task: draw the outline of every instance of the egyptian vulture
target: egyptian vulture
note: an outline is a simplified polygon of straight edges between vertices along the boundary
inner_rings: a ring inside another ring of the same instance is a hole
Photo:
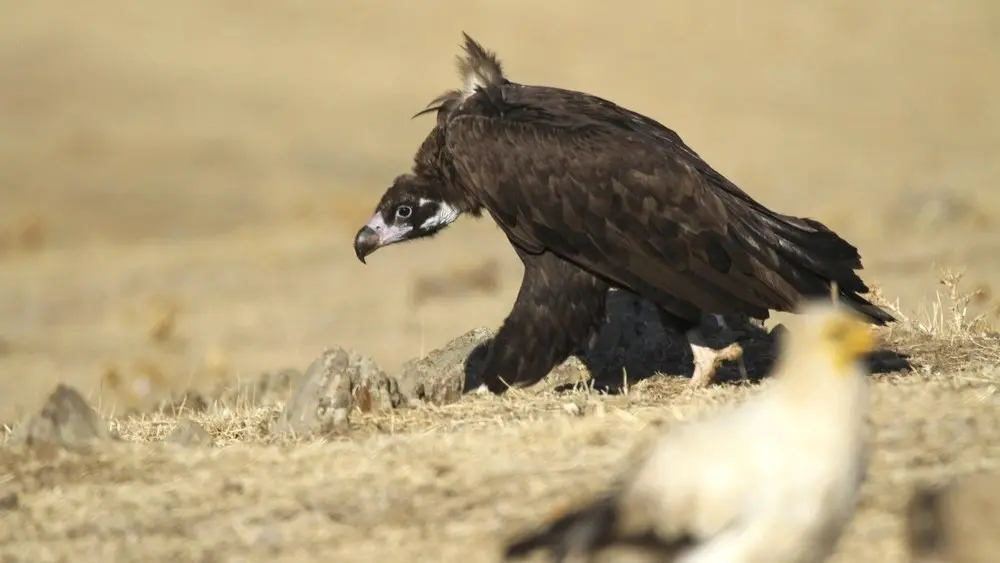
[[[506,545],[506,559],[520,558],[538,549],[550,549],[556,561],[587,560],[608,548],[622,547],[635,549],[654,560],[681,563],[801,563],[822,561],[831,553],[853,513],[857,494],[867,472],[868,438],[865,422],[868,405],[866,355],[874,348],[874,334],[852,309],[827,303],[808,303],[785,336],[772,381],[745,401],[670,427],[611,492]]]

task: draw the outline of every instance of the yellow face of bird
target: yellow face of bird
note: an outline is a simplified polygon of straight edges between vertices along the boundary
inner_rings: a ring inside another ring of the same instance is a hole
[[[872,352],[877,344],[877,340],[870,326],[862,320],[851,310],[841,307],[830,306],[828,310],[821,312],[818,319],[819,339],[823,347],[831,357],[836,368],[844,373],[848,373],[847,368],[855,362]]]
[[[846,375],[854,372],[850,368],[860,359],[872,352],[877,344],[876,336],[869,325],[851,308],[825,300],[805,303],[799,309],[798,314],[789,320],[789,339],[785,348],[785,353],[801,358],[809,357],[815,359],[818,354],[830,362],[838,373]]]
[[[824,330],[824,335],[831,347],[835,363],[840,367],[845,367],[872,352],[876,345],[876,338],[870,326],[856,318],[840,318],[831,320]]]

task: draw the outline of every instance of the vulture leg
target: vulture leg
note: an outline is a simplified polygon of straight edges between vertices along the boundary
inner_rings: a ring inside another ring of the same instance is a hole
[[[688,339],[692,353],[694,368],[690,383],[692,387],[698,388],[708,386],[714,379],[717,371],[724,361],[736,361],[742,380],[747,380],[748,376],[743,357],[743,348],[738,342],[734,342],[721,349],[715,349],[709,346],[699,324],[675,316],[661,309],[660,313],[661,321],[665,327],[672,327],[685,334]],[[721,316],[715,316],[724,330],[725,322]]]
[[[499,394],[511,387],[530,386],[542,380],[554,368],[583,346],[604,319],[605,301],[608,287],[606,283],[551,253],[532,254],[516,249],[524,265],[524,274],[518,296],[510,313],[490,344],[481,373],[482,381],[490,391]]]
[[[686,332],[691,347],[694,363],[694,371],[689,384],[693,387],[705,387],[712,382],[718,369],[724,361],[736,361],[742,379],[747,380],[747,373],[743,359],[743,350],[739,343],[734,342],[721,349],[713,349],[706,344],[700,329],[696,328]]]

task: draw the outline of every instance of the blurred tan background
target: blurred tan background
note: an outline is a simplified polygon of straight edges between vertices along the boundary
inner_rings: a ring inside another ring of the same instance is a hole
[[[0,0],[0,423],[33,406],[58,378],[95,392],[102,376],[112,372],[178,385],[306,364],[327,344],[342,344],[371,355],[389,370],[477,325],[498,326],[511,305],[521,276],[520,263],[492,222],[465,220],[438,239],[381,250],[363,267],[353,255],[350,241],[393,176],[407,169],[433,118],[408,119],[438,93],[457,84],[453,64],[463,29],[500,55],[512,80],[586,90],[653,117],[673,128],[714,166],[768,206],[825,221],[862,248],[869,278],[910,312],[930,308],[938,287],[936,265],[966,267],[971,285],[1000,282],[1000,95],[1000,4],[992,1],[841,0],[819,4],[793,0],[629,2],[560,1],[366,2],[227,0],[118,1]]]

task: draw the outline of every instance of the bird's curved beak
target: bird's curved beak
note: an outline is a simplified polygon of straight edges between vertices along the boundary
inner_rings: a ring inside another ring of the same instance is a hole
[[[407,226],[390,225],[386,223],[380,214],[376,213],[368,223],[357,232],[354,242],[354,249],[359,260],[364,264],[366,257],[379,248],[406,240],[411,232],[411,228]]]
[[[358,231],[354,241],[354,248],[357,256],[361,263],[366,264],[365,259],[368,255],[375,251],[380,245],[380,238],[374,229],[366,225]]]

